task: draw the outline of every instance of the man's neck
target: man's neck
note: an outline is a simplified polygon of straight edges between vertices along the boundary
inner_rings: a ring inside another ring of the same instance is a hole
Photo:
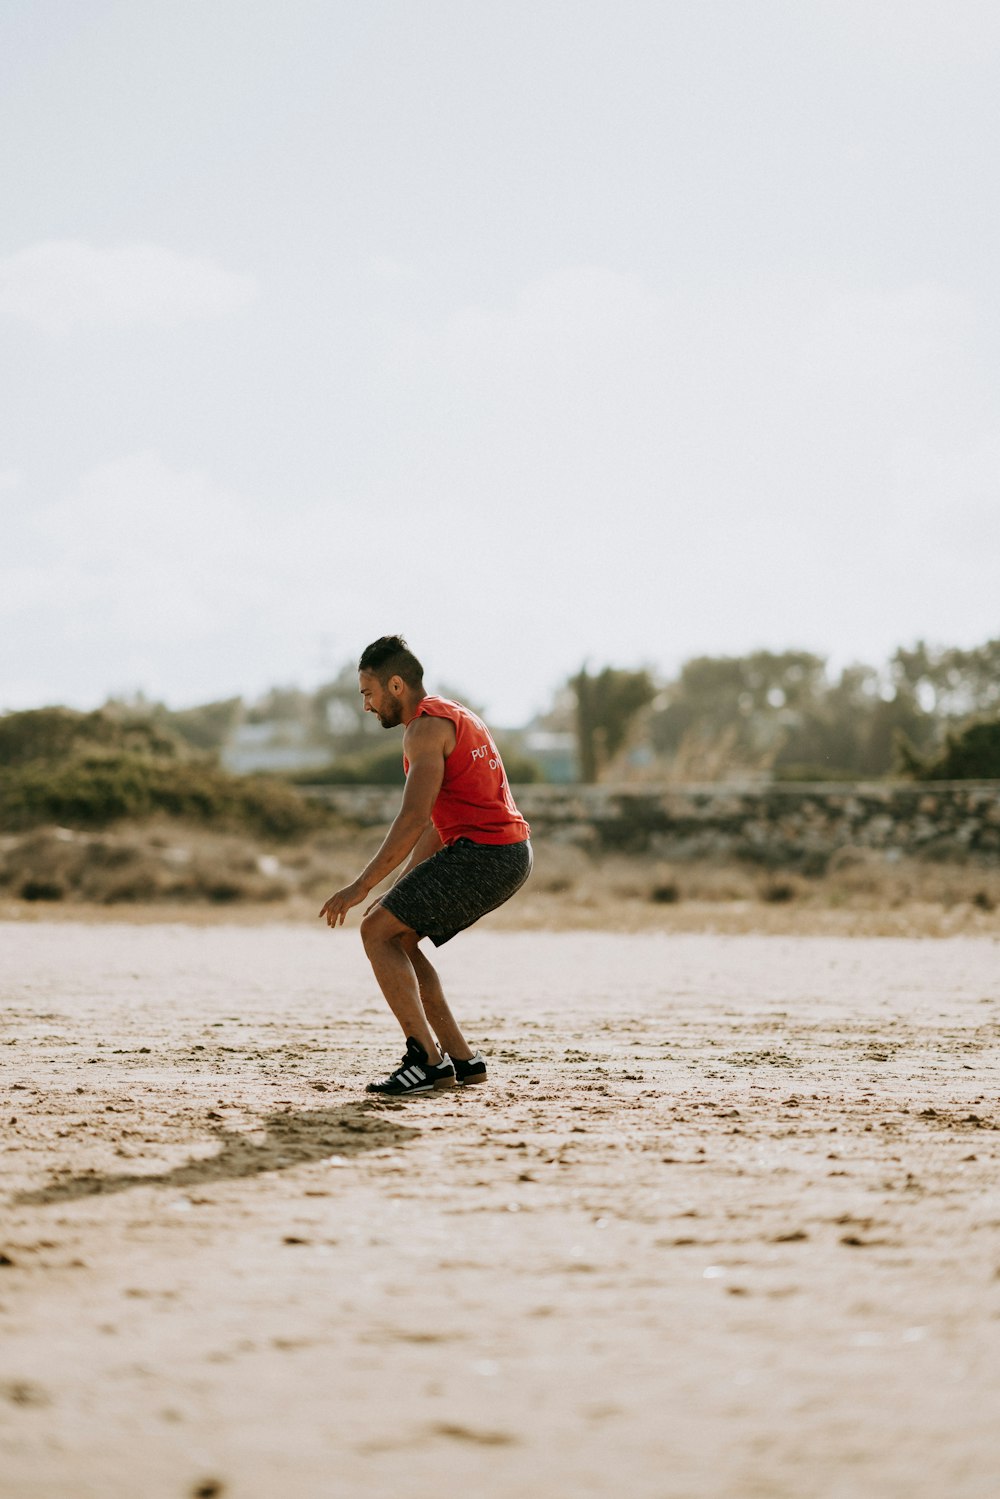
[[[404,705],[402,722],[404,727],[408,726],[411,721],[418,715],[420,707],[427,696],[426,692],[419,695],[415,696]]]

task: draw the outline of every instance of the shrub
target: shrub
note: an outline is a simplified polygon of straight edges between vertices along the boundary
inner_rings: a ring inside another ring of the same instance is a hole
[[[58,901],[63,899],[66,893],[64,887],[56,881],[28,879],[21,886],[18,893],[21,899],[31,902],[40,901]]]
[[[55,763],[40,761],[0,769],[0,828],[17,829],[50,822],[79,827],[102,827],[127,818],[144,818],[159,813],[212,826],[246,828],[268,838],[294,838],[329,821],[329,813],[285,784],[262,777],[230,775],[208,764],[181,760],[160,760],[129,753],[98,755],[89,754]]]
[[[967,725],[963,730],[949,732],[944,748],[933,758],[923,758],[905,741],[899,742],[898,751],[903,771],[920,780],[1000,779],[1000,719],[978,721]]]
[[[178,738],[145,721],[123,722],[100,710],[86,714],[61,707],[51,707],[0,715],[0,764],[10,767],[41,761],[47,762],[58,761],[91,751],[127,751],[141,755],[174,758],[182,751]]]
[[[515,751],[510,752],[501,750],[502,758],[508,781],[512,785],[526,785],[538,783],[542,778],[541,768],[536,760]]]

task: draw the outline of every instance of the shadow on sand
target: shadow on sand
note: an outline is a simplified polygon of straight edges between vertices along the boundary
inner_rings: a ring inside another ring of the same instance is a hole
[[[95,1170],[54,1180],[46,1187],[19,1193],[11,1200],[18,1205],[36,1205],[66,1202],[96,1195],[117,1193],[139,1187],[192,1188],[226,1180],[252,1177],[338,1156],[349,1158],[369,1151],[399,1146],[419,1136],[419,1130],[394,1122],[375,1103],[357,1102],[326,1110],[274,1113],[263,1116],[260,1123],[268,1132],[262,1141],[212,1125],[208,1126],[221,1147],[217,1153],[207,1158],[194,1158],[167,1172],[148,1174],[105,1174]]]

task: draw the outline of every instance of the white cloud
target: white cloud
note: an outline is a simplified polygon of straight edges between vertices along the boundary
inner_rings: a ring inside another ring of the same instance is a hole
[[[965,413],[982,413],[982,402],[968,400],[977,380],[972,344],[976,310],[946,287],[926,284],[862,292],[818,279],[731,288],[698,294],[654,291],[635,278],[599,268],[566,269],[536,281],[505,306],[465,308],[432,330],[411,328],[390,350],[388,369],[403,402],[417,389],[436,420],[413,433],[400,465],[411,480],[424,469],[435,486],[502,499],[506,509],[525,508],[536,527],[549,512],[554,529],[563,526],[562,505],[614,506],[619,518],[651,504],[658,508],[657,529],[680,526],[708,539],[706,517],[725,517],[786,532],[790,515],[800,529],[806,512],[829,504],[869,520],[889,504],[900,451],[918,442],[947,450],[982,440]]]
[[[929,73],[956,67],[989,66],[1000,49],[1000,20],[994,0],[964,0],[954,5],[941,5],[938,0],[814,0],[807,8],[793,0],[786,5],[789,24],[847,46],[870,62]]]
[[[0,317],[23,321],[49,334],[63,334],[77,327],[147,325],[170,326],[180,322],[216,317],[243,310],[258,293],[253,277],[231,273],[207,258],[185,255],[166,247],[141,243],[101,248],[76,240],[43,242],[0,258]]]
[[[14,579],[11,594],[22,604],[56,598],[78,639],[127,638],[149,646],[170,643],[181,647],[223,626],[259,600],[272,567],[271,538],[256,527],[245,503],[202,472],[173,470],[148,451],[109,462],[87,473],[68,496],[33,516],[34,541],[45,562]]]
[[[374,282],[395,285],[411,280],[416,274],[414,267],[386,254],[380,254],[370,261],[367,268],[368,275]]]
[[[337,575],[337,537],[331,541],[329,513],[262,510],[203,471],[175,469],[154,452],[140,452],[91,469],[64,497],[45,506],[9,501],[4,507],[5,549],[0,562],[0,691],[6,704],[56,700],[82,704],[100,701],[110,691],[138,688],[187,704],[237,690],[252,691],[314,670],[317,639],[333,607],[350,615],[361,601],[360,585]]]
[[[131,684],[181,704],[313,675],[320,634],[331,634],[340,660],[386,630],[403,628],[429,667],[476,694],[510,723],[582,660],[674,664],[695,653],[804,645],[838,657],[875,659],[918,635],[970,644],[995,632],[995,579],[999,563],[1000,411],[977,354],[978,309],[943,286],[917,284],[871,292],[816,279],[685,295],[599,268],[561,271],[530,284],[508,302],[467,309],[393,339],[377,376],[385,441],[366,441],[356,486],[331,467],[322,491],[237,495],[206,472],[176,469],[149,451],[102,464],[41,510],[23,492],[3,496],[5,548],[0,563],[0,687],[7,700],[34,658],[40,697],[89,702]]]
[[[0,470],[0,493],[9,493],[17,489],[21,483],[21,474],[15,469],[9,468]]]
[[[393,391],[396,446],[384,459],[379,514],[405,552],[419,553],[428,515],[434,514],[434,560],[455,605],[465,577],[475,577],[483,619],[505,607],[504,579],[516,579],[520,628],[570,667],[586,655],[623,660],[796,643],[852,654],[877,653],[925,631],[971,639],[992,629],[997,539],[985,523],[1000,416],[977,350],[978,311],[973,302],[934,282],[863,289],[818,276],[698,291],[655,290],[632,277],[597,268],[559,271],[528,286],[507,303],[462,309],[436,326],[410,329],[390,350],[384,388]],[[977,506],[979,551],[973,567],[956,545],[954,518],[966,504]],[[420,420],[405,420],[413,391],[420,391]]]

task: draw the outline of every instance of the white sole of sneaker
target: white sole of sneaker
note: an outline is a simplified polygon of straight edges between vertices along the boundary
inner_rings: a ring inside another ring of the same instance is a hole
[[[387,1089],[376,1087],[367,1087],[365,1091],[372,1096],[379,1097],[403,1098],[434,1091],[434,1084],[428,1083],[400,1090]]]

